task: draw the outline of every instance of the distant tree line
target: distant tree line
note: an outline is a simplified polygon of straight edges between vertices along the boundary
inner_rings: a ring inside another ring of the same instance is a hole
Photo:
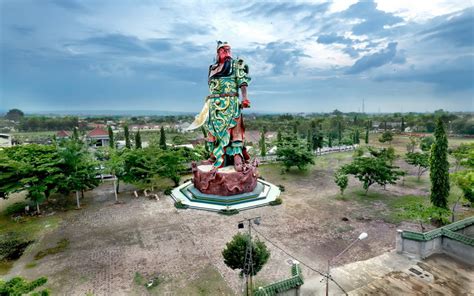
[[[19,130],[25,132],[48,131],[71,130],[75,127],[79,127],[79,121],[78,117],[71,116],[61,117],[57,117],[36,116],[32,117],[23,117],[20,121]]]

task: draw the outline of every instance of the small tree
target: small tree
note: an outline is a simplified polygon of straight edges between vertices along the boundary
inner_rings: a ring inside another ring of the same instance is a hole
[[[345,165],[340,168],[342,173],[354,175],[354,177],[363,183],[363,187],[365,191],[366,196],[370,187],[370,186],[376,183],[384,187],[387,184],[395,184],[399,177],[405,174],[396,167],[391,165],[385,160],[381,158],[371,157],[359,157],[354,159],[352,163]]]
[[[423,233],[426,229],[423,223],[429,223],[429,222],[443,225],[447,223],[449,215],[449,210],[433,206],[428,207],[422,204],[415,204],[413,205],[409,205],[403,208],[405,216],[418,222]]]
[[[181,178],[181,174],[186,168],[183,163],[184,159],[179,151],[173,150],[164,152],[160,153],[160,154],[157,160],[158,167],[157,172],[160,176],[168,178],[173,181],[175,186],[178,186]]]
[[[390,146],[393,139],[393,133],[389,131],[385,131],[381,136],[379,139],[379,142],[384,143],[388,142]]]
[[[113,149],[114,148],[115,148],[114,136],[113,131],[111,127],[112,126],[108,126],[109,143],[109,147]]]
[[[314,164],[314,156],[311,152],[307,150],[306,144],[304,141],[295,139],[288,136],[283,143],[277,150],[277,159],[282,162],[284,166],[286,171],[289,171],[292,166],[298,167],[298,169],[303,170],[310,164]]]
[[[420,149],[423,151],[430,151],[431,149],[431,147],[435,140],[434,141],[434,137],[428,136],[426,137],[421,138],[420,143]]]
[[[345,194],[344,193],[344,190],[347,188],[348,184],[348,176],[344,173],[341,171],[337,171],[334,177],[335,177],[334,180],[336,184],[340,189],[341,195]]]
[[[418,182],[420,179],[421,175],[429,169],[429,154],[421,152],[408,152],[405,159],[407,163],[414,166],[418,168],[417,176]]]
[[[233,238],[230,242],[227,243],[225,248],[222,252],[225,264],[232,269],[240,269],[242,275],[256,275],[263,267],[270,257],[270,253],[265,244],[265,243],[259,240],[255,240],[251,242],[252,260],[252,266],[246,270],[245,267],[245,260],[246,252],[247,248],[250,243],[250,238],[248,234],[238,233]]]
[[[417,145],[417,138],[412,136],[409,137],[410,142],[406,145],[407,151],[408,152],[412,153],[415,152],[415,149]]]
[[[64,175],[64,180],[57,185],[60,192],[67,194],[72,191],[76,191],[76,198],[77,208],[80,208],[79,194],[81,191],[93,189],[100,183],[100,179],[96,178],[97,174],[96,168],[97,164],[92,158],[92,157],[83,143],[72,140],[63,142],[59,149],[58,153],[61,158],[61,168]]]
[[[136,149],[140,149],[142,148],[142,144],[141,139],[140,132],[139,129],[135,135],[135,147]]]
[[[27,198],[33,201],[36,205],[38,214],[40,211],[40,204],[49,197],[51,193],[57,191],[59,184],[63,184],[64,179],[64,175],[61,168],[61,160],[58,154],[55,146],[51,146],[34,144],[27,144],[6,148],[0,151],[0,192],[8,193],[19,192],[25,190],[27,191]]]
[[[435,134],[435,143],[431,146],[430,165],[431,195],[431,201],[433,205],[442,208],[447,208],[448,198],[450,189],[449,176],[449,163],[447,158],[448,154],[448,142],[443,122],[440,117],[437,120],[434,136]]]
[[[109,152],[108,158],[105,163],[105,167],[106,171],[115,177],[113,185],[115,198],[116,202],[118,202],[118,195],[120,183],[125,174],[125,162],[123,154],[128,152],[124,150],[119,150],[111,149]]]
[[[160,131],[160,145],[161,149],[166,150],[167,148],[166,142],[166,138],[165,131],[163,126],[161,126]]]

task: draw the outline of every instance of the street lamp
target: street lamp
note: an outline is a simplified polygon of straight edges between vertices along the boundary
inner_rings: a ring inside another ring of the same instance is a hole
[[[326,296],[328,296],[329,287],[330,271],[330,266],[331,262],[333,262],[341,256],[348,250],[356,243],[360,240],[366,239],[368,236],[368,234],[364,232],[360,234],[357,239],[356,239],[344,249],[344,250],[334,257],[328,260],[327,266],[326,283]]]

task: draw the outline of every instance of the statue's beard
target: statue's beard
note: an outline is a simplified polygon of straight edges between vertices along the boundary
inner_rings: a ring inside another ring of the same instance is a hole
[[[231,59],[231,55],[227,54],[219,56],[219,63],[221,64],[225,62],[226,61]]]

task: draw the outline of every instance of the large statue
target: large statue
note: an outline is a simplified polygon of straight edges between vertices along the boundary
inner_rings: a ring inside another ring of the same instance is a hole
[[[218,41],[217,48],[216,63],[209,66],[208,82],[210,94],[207,98],[203,109],[191,126],[190,129],[198,127],[204,124],[206,125],[208,132],[207,144],[211,153],[211,157],[210,161],[215,169],[228,165],[233,164],[236,171],[240,172],[245,169],[245,162],[249,160],[249,157],[244,146],[244,127],[241,110],[250,107],[250,102],[247,96],[247,87],[251,79],[248,75],[248,67],[242,59],[234,60],[231,55],[231,46],[226,42]],[[242,102],[239,101],[239,89],[242,98]]]

